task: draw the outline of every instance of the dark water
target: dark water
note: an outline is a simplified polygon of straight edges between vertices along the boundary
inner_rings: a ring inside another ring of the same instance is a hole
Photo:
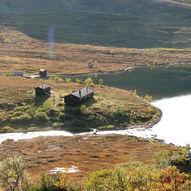
[[[91,76],[77,77],[80,79],[84,79],[88,77],[92,78],[95,84],[99,84],[99,79],[103,79],[104,85],[112,86],[115,87],[127,90],[132,90],[136,89],[138,95],[143,96],[147,93],[152,96],[154,100],[166,97],[171,97],[191,93],[191,66],[184,66],[179,66],[160,67],[150,68],[137,68],[132,71],[127,71],[122,73],[112,74],[102,74],[95,76]]]

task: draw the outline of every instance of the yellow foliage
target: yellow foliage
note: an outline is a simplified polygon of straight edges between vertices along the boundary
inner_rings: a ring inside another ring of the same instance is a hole
[[[58,81],[59,78],[56,76],[53,78],[55,81]]]
[[[148,112],[153,112],[153,108],[150,106],[148,106],[147,109]]]
[[[103,85],[103,79],[99,79],[99,85]]]
[[[0,33],[0,42],[7,43],[11,42],[10,41],[10,40],[5,33]]]
[[[152,96],[148,95],[150,94],[145,94],[144,99],[148,101],[152,101]]]
[[[82,84],[82,80],[77,78],[76,79],[76,83],[81,84]]]
[[[85,85],[94,85],[93,80],[91,78],[87,78],[84,82]]]
[[[135,89],[133,93],[136,95],[137,95],[137,90]]]
[[[59,176],[56,178],[58,178],[56,182],[54,184],[57,188],[62,189],[67,189],[70,183],[68,177],[66,173],[62,173],[57,175]]]
[[[67,78],[65,79],[66,83],[70,83],[71,82],[71,78]]]
[[[62,80],[62,82],[65,81],[61,78],[58,78],[58,80],[56,80],[61,82]]]

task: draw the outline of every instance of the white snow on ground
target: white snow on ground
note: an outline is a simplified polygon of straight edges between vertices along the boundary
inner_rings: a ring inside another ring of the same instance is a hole
[[[75,166],[73,166],[69,168],[61,167],[57,167],[49,171],[50,174],[56,174],[58,172],[73,173],[79,172],[79,169]]]

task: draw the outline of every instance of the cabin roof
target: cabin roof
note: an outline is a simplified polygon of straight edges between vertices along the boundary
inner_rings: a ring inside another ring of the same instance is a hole
[[[38,70],[41,72],[45,72],[47,70],[43,69]]]
[[[41,86],[36,87],[38,88],[45,89],[50,87],[52,85],[48,84],[44,84]]]
[[[72,93],[71,95],[73,95],[79,98],[85,97],[87,95],[95,91],[93,90],[92,89],[88,87],[83,87],[85,88],[80,89],[77,91]],[[80,96],[80,92],[81,90],[81,94]]]

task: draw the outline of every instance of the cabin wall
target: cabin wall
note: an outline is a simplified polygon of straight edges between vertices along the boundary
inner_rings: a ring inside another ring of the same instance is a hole
[[[40,77],[47,77],[47,71],[40,71],[39,73]]]
[[[44,89],[37,87],[35,90],[36,95],[43,95],[50,92],[50,87],[48,87]]]
[[[68,95],[64,97],[64,100],[65,104],[70,104],[68,105],[76,104],[80,102],[80,99],[72,95]]]
[[[81,97],[79,98],[71,94],[64,97],[64,100],[65,104],[71,105],[80,103],[92,97],[93,97],[93,93],[94,92],[90,93],[87,95],[83,97]]]

